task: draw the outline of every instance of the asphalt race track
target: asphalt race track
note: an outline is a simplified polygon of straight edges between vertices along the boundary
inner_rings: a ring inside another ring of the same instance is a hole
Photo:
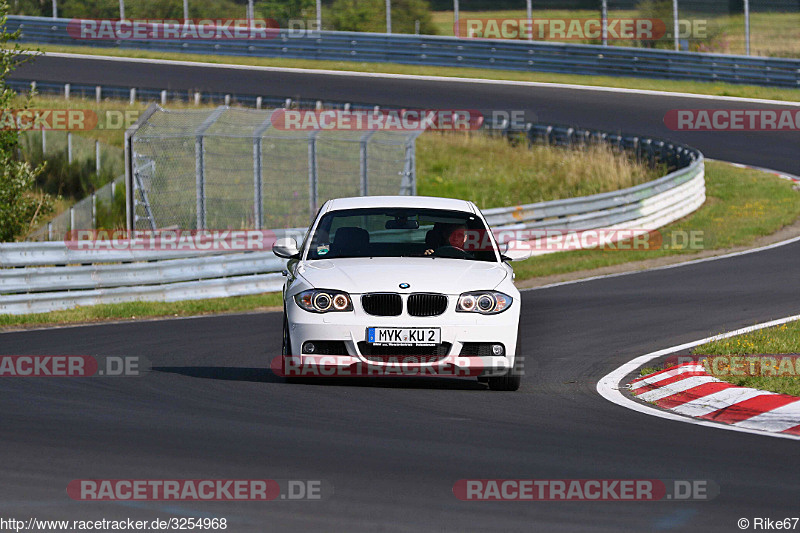
[[[796,156],[800,143],[798,132],[677,132],[669,130],[663,123],[664,114],[670,109],[780,109],[782,106],[714,100],[523,86],[384,78],[351,78],[339,75],[182,66],[43,56],[22,66],[12,74],[12,78],[63,83],[100,84],[167,90],[195,90],[228,93],[315,99],[434,109],[523,110],[529,120],[653,135],[680,141],[700,149],[707,157],[766,167],[800,175],[800,159]]]
[[[617,366],[643,353],[729,330],[800,312],[800,286],[796,274],[800,242],[762,252],[681,267],[524,292],[521,331],[528,372],[519,393],[492,393],[476,382],[453,379],[395,379],[340,381],[319,385],[287,384],[264,368],[280,352],[281,314],[266,313],[74,327],[0,334],[0,355],[71,354],[144,356],[154,364],[153,372],[138,378],[53,378],[3,379],[0,389],[0,516],[72,519],[200,517],[227,517],[230,531],[304,530],[345,531],[511,530],[540,531],[736,531],[739,517],[781,519],[800,515],[799,456],[796,442],[673,422],[624,409],[601,398],[595,391],[596,381]],[[754,108],[762,105],[563,90],[434,82],[366,80],[271,73],[209,72],[188,68],[156,69],[93,61],[40,60],[16,74],[29,79],[273,94],[415,106],[526,109],[544,120],[662,135],[693,144],[710,156],[800,173],[796,133],[749,134],[679,134],[666,130],[661,120],[666,109],[715,107]],[[711,479],[721,487],[718,498],[704,502],[461,502],[452,494],[453,483],[462,478],[583,479]],[[64,489],[72,479],[321,479],[333,485],[334,495],[321,501],[227,502],[81,502],[69,500]]]

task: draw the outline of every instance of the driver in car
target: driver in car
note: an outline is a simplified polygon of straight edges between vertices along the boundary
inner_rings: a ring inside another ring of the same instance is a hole
[[[464,249],[467,238],[466,230],[466,226],[462,224],[452,224],[438,228],[439,239],[439,247],[435,249],[429,248],[424,251],[425,256],[436,254],[447,257],[464,258],[473,258],[473,255]]]

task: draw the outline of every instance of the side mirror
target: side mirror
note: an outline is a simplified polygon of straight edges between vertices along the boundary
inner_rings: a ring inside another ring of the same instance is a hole
[[[277,239],[272,247],[272,251],[276,256],[287,259],[299,258],[300,252],[298,249],[296,240],[293,238],[287,237],[285,238]]]
[[[532,250],[529,242],[514,240],[508,242],[500,245],[501,255],[505,260],[514,261],[519,261],[527,259],[532,256]]]

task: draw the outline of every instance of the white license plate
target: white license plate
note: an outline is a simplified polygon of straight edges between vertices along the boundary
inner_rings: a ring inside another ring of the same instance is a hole
[[[405,346],[432,345],[441,343],[441,335],[440,328],[387,328],[371,327],[367,329],[367,342],[374,345],[381,346]]]

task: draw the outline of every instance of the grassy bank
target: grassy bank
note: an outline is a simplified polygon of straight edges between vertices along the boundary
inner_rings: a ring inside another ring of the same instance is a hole
[[[307,69],[317,69],[430,76],[461,77],[483,79],[573,84],[674,92],[681,92],[712,95],[770,99],[786,101],[800,101],[800,90],[734,84],[603,76],[512,71],[488,69],[405,65],[400,64],[268,58],[152,52],[126,49],[70,46],[35,45],[42,51],[143,58],[273,67],[287,67]],[[299,95],[263,95],[295,97]]]
[[[699,355],[727,355],[800,354],[800,320],[776,327],[764,329],[738,336],[707,343],[696,348],[693,353]],[[781,374],[785,373],[794,375],[720,375],[716,377],[736,385],[792,395],[800,396],[800,377],[797,372],[797,365],[792,365],[792,370],[786,371],[789,367],[780,367],[769,373]],[[769,372],[758,371],[754,374],[764,374]]]
[[[417,144],[418,195],[453,197],[472,200],[482,209],[531,203],[594,194],[626,188],[655,179],[663,175],[664,169],[649,168],[615,152],[607,145],[597,145],[573,150],[534,144],[530,149],[512,144],[503,137],[472,133],[459,135],[430,132],[419,137]]]
[[[518,279],[523,279],[579,271],[668,256],[692,254],[704,250],[714,250],[751,245],[756,238],[774,233],[781,228],[794,222],[800,215],[800,193],[792,189],[792,183],[762,172],[737,168],[721,162],[706,162],[706,203],[691,215],[659,229],[665,245],[657,249],[623,250],[582,250],[549,254],[513,264]],[[692,233],[699,237],[701,249],[682,245],[684,236]]]
[[[200,300],[173,302],[135,302],[89,306],[66,310],[24,315],[0,315],[0,327],[26,326],[50,324],[87,323],[110,320],[139,319],[157,317],[171,317],[240,312],[267,309],[275,309],[282,306],[281,294],[276,292],[264,294]]]

